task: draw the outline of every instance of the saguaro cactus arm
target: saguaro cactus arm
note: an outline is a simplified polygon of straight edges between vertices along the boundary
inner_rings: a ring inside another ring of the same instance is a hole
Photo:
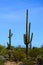
[[[24,42],[26,45],[26,35],[24,33]]]
[[[30,43],[30,35],[31,23],[29,23],[29,30],[28,35],[29,33],[28,43]]]
[[[31,43],[33,38],[33,33],[32,33],[30,38],[29,43]]]

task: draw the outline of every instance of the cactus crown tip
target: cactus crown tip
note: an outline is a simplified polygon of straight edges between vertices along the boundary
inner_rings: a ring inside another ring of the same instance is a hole
[[[28,9],[27,10],[28,12]]]
[[[9,30],[11,30],[10,28]]]

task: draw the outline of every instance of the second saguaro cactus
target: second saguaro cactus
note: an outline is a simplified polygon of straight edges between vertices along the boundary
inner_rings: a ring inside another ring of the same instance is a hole
[[[11,38],[13,34],[12,32],[11,34],[11,29],[9,29],[9,34],[8,39],[9,37],[9,43],[7,42],[8,47],[10,50],[11,44]]]
[[[33,36],[33,33],[32,33],[30,38],[30,34],[31,24],[30,22],[28,27],[28,9],[26,12],[26,34],[24,34],[24,42],[26,46],[26,54],[28,57],[28,44],[32,45],[31,44]],[[30,47],[31,47],[31,46],[30,45]]]
[[[8,52],[9,60],[11,60],[12,56],[12,51],[11,42],[11,38],[13,34],[11,33],[11,29],[9,29],[9,34],[8,39],[9,37],[9,42],[7,42],[7,46]]]

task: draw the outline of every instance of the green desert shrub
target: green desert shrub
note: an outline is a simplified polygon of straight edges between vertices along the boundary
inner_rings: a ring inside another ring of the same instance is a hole
[[[34,61],[30,59],[27,60],[25,57],[24,59],[22,59],[23,64],[26,65],[34,65]]]
[[[6,55],[7,50],[5,46],[0,45],[0,55],[4,55],[2,56]]]
[[[29,56],[32,58],[36,58],[38,54],[39,56],[40,52],[39,49],[35,48],[36,49],[31,49],[29,52]]]
[[[14,51],[14,58],[18,60],[19,61],[20,61],[27,56],[26,55],[26,54],[19,49],[19,50]]]
[[[0,56],[0,65],[4,65],[5,59],[3,56]]]

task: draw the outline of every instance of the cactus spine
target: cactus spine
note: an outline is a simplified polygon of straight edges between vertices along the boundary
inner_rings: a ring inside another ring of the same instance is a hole
[[[28,44],[30,44],[30,48],[31,48],[31,44],[33,36],[33,32],[31,35],[31,39],[30,36],[30,35],[31,23],[29,23],[29,31],[28,28],[28,9],[26,12],[26,34],[24,34],[24,42],[26,46],[26,56],[28,56]]]

